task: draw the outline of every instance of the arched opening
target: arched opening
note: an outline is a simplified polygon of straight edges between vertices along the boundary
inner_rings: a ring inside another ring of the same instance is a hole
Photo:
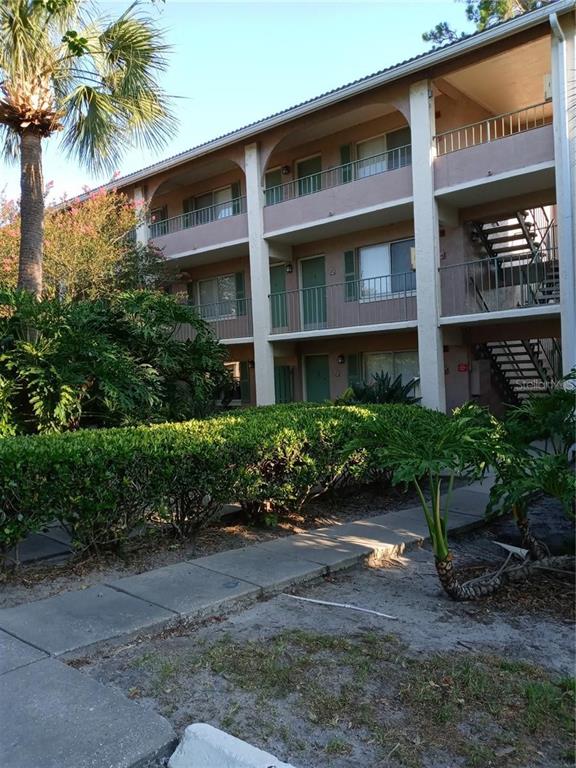
[[[154,239],[184,229],[194,227],[234,216],[246,212],[245,185],[244,171],[237,163],[226,157],[211,157],[202,162],[198,160],[159,179],[153,186],[148,188],[149,236]]]
[[[267,152],[262,181],[265,189],[266,205],[274,205],[283,201],[409,165],[411,161],[411,139],[409,123],[406,117],[407,104],[376,101],[370,101],[351,109],[349,103],[301,121],[286,132],[280,140]]]

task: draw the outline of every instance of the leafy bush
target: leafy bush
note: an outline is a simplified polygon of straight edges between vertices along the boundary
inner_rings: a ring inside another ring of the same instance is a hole
[[[251,517],[258,517],[272,523],[281,510],[299,510],[305,502],[339,484],[344,484],[352,479],[361,480],[368,462],[358,451],[348,454],[343,450],[350,436],[370,414],[369,410],[360,408],[340,409],[322,405],[300,404],[254,409],[245,412],[239,417],[228,417],[227,436],[237,447],[244,460],[240,465],[236,487],[236,498]]]
[[[3,289],[0,294],[0,435],[66,431],[86,426],[111,426],[169,419],[178,420],[206,415],[213,408],[216,396],[229,377],[223,363],[226,352],[191,308],[177,303],[173,298],[156,292],[134,291],[94,301],[61,302],[55,299],[36,301],[29,293]],[[173,337],[178,323],[188,323],[197,331],[194,340],[180,341]]]
[[[71,531],[76,547],[93,551],[122,546],[130,536],[152,525],[169,525],[177,535],[186,536],[215,516],[225,503],[240,501],[246,510],[263,517],[274,517],[281,510],[300,508],[307,499],[346,482],[361,482],[368,476],[372,458],[364,448],[344,450],[350,438],[368,423],[403,423],[408,418],[427,418],[428,411],[408,406],[335,407],[301,404],[252,409],[189,422],[26,436],[10,437],[0,440],[0,547],[10,548],[27,535],[57,518]]]
[[[336,402],[338,404],[389,404],[393,403],[414,404],[419,402],[421,398],[414,396],[415,387],[419,380],[418,378],[412,378],[407,383],[403,383],[401,374],[394,378],[388,373],[381,372],[373,374],[371,383],[365,381],[354,383],[346,390]]]

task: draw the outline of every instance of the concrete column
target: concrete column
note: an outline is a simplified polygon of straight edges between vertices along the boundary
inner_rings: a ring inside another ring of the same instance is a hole
[[[557,238],[559,257],[561,326],[563,373],[568,374],[576,365],[576,278],[575,274],[576,232],[576,218],[574,214],[576,186],[576,125],[574,118],[576,107],[576,49],[573,16],[561,27],[555,13],[550,15],[551,31],[551,63],[556,195],[557,209]]]
[[[262,185],[262,173],[260,152],[257,143],[245,146],[245,166],[251,285],[256,390],[256,405],[274,404],[275,400],[273,347],[269,340],[271,325],[271,318],[269,302],[270,286],[269,259],[269,247],[263,236],[264,231],[263,218],[264,197]]]
[[[140,245],[147,245],[149,237],[148,233],[146,199],[143,187],[136,187],[134,190],[134,196],[133,198],[138,222],[136,229],[136,242]]]
[[[439,326],[440,308],[439,274],[438,270],[440,252],[438,210],[434,194],[434,169],[433,164],[435,153],[433,138],[435,131],[434,101],[430,81],[425,80],[415,83],[410,90],[411,131],[412,139],[412,166],[417,289],[418,347],[422,405],[445,412],[446,402],[442,332]]]

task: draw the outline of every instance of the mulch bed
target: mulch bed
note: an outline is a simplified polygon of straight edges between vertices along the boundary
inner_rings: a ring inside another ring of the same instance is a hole
[[[543,570],[532,575],[525,581],[507,584],[494,595],[474,602],[474,608],[481,612],[504,611],[511,615],[529,615],[548,616],[569,624],[576,623],[576,586],[573,572],[563,573]],[[457,570],[462,581],[463,581],[496,571],[501,563],[488,564],[484,563],[480,565],[472,565]]]

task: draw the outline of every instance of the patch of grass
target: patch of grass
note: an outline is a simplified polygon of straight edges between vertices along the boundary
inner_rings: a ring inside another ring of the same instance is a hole
[[[395,637],[373,633],[343,636],[292,630],[255,642],[236,642],[229,635],[190,658],[189,669],[206,669],[224,678],[232,687],[252,694],[259,731],[265,734],[264,726],[276,707],[274,733],[288,745],[291,729],[281,732],[282,710],[324,733],[333,729],[337,731],[324,745],[326,756],[346,756],[354,749],[340,734],[351,733],[350,742],[363,742],[384,765],[420,768],[433,755],[448,756],[464,768],[484,768],[501,760],[508,767],[531,764],[537,750],[544,750],[552,765],[566,759],[573,735],[574,680],[556,680],[537,666],[498,657],[466,653],[439,654],[415,658],[408,657],[405,647]],[[221,726],[238,724],[233,706],[225,715]],[[511,745],[515,748],[503,758],[498,758],[498,751]],[[155,663],[156,676],[163,669]]]
[[[436,655],[424,661],[413,661],[409,666],[408,679],[401,685],[400,696],[402,703],[408,706],[419,719],[426,739],[431,746],[446,744],[466,757],[468,767],[487,765],[497,741],[516,745],[519,757],[529,758],[530,736],[545,737],[549,742],[570,743],[574,732],[574,698],[573,681],[550,679],[542,669],[520,662],[512,662],[495,657],[460,655]],[[456,726],[461,723],[476,723],[484,735],[481,744],[464,737]]]
[[[327,755],[334,756],[345,756],[350,755],[353,750],[351,745],[343,739],[337,738],[331,738],[327,743],[325,747],[325,751]]]
[[[170,692],[169,688],[174,681],[174,679],[181,669],[180,661],[176,658],[166,657],[159,653],[148,652],[143,654],[132,662],[132,666],[147,673],[148,679],[146,687],[148,693],[154,696],[159,696],[165,692]]]

